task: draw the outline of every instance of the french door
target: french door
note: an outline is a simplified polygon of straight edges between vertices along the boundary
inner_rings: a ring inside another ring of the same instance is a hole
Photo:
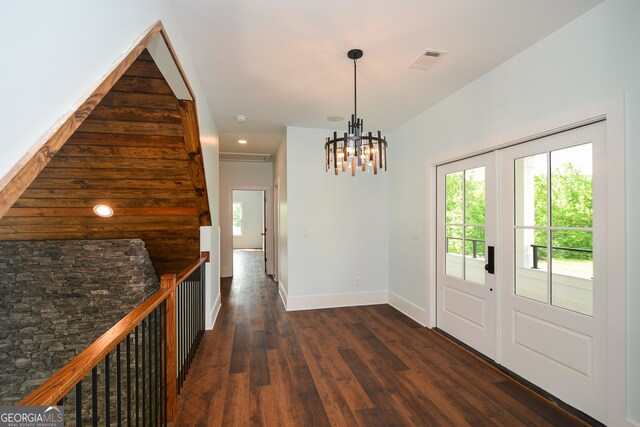
[[[605,270],[605,203],[606,173],[600,166],[606,157],[606,122],[601,122],[438,167],[438,225],[437,326],[546,391],[602,422],[606,421],[606,374],[607,326]],[[493,246],[494,259],[490,261],[489,252]]]
[[[495,244],[495,153],[489,153],[438,167],[438,212],[437,219],[439,226],[437,237],[438,241],[438,260],[437,319],[438,327],[491,358],[495,358],[495,275],[488,272],[489,251]]]

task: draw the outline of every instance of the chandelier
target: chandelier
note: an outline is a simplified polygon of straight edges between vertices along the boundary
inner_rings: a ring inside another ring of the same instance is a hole
[[[387,144],[386,137],[381,136],[381,132],[377,131],[375,135],[371,132],[365,133],[363,129],[363,120],[357,117],[357,60],[363,56],[363,51],[359,49],[352,49],[347,54],[348,58],[352,59],[354,64],[354,111],[348,124],[348,132],[339,137],[335,131],[332,138],[328,137],[325,144],[325,159],[327,172],[333,170],[336,176],[340,171],[355,176],[356,170],[377,174],[379,170],[387,171],[387,163],[386,154]]]

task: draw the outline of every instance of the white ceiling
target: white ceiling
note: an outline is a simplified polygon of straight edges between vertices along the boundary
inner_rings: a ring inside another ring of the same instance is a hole
[[[220,152],[274,153],[284,134],[286,126],[346,129],[346,122],[327,122],[327,116],[344,116],[348,121],[353,109],[353,67],[345,52],[352,48],[364,49],[364,58],[358,61],[358,111],[367,131],[389,131],[461,88],[596,5],[599,0],[324,0],[171,0],[190,53],[212,109],[220,135]],[[447,55],[431,68],[425,71],[407,68],[428,48],[448,51]],[[247,115],[246,123],[238,123],[234,117],[238,114]],[[236,142],[241,138],[250,142],[244,146]]]

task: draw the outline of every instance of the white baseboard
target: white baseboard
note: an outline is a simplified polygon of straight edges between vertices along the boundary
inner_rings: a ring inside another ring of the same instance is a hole
[[[361,292],[353,293],[330,294],[306,296],[288,296],[287,292],[280,281],[278,285],[279,290],[279,294],[286,311],[296,311],[327,308],[356,306],[382,304],[388,304],[423,326],[427,326],[428,322],[428,315],[426,310],[390,291]]]
[[[282,283],[283,282],[278,282],[279,288],[279,294],[283,303],[285,310],[287,310],[287,292]]]
[[[223,277],[232,277],[232,269],[230,268],[222,268],[221,266],[220,271],[220,276]]]
[[[387,291],[376,291],[374,292],[361,292],[353,293],[331,294],[304,296],[288,296],[285,305],[287,311],[292,311],[327,308],[338,307],[384,304],[388,303],[388,295]]]
[[[388,293],[388,304],[395,308],[421,325],[426,327],[428,324],[428,316],[426,310],[418,306],[398,295],[390,291]]]
[[[211,310],[206,317],[205,330],[212,330],[214,326],[221,307],[221,294],[219,293],[213,306]]]

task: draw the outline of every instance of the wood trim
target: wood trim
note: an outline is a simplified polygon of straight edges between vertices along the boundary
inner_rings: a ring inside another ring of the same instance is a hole
[[[211,220],[203,158],[200,140],[196,106],[194,101],[186,100],[178,100],[180,114],[182,118],[182,122],[184,137],[184,143],[188,158],[188,167],[196,195],[197,205],[200,210],[199,218],[201,226],[211,226]]]
[[[160,21],[156,21],[129,52],[107,75],[104,79],[86,100],[69,116],[61,124],[42,144],[38,143],[17,162],[13,167],[0,181],[0,219],[4,215],[49,162],[69,138],[73,134],[129,67],[146,48],[153,38],[164,29]]]
[[[169,291],[166,301],[165,328],[165,351],[163,357],[167,357],[163,364],[166,368],[166,382],[165,387],[167,399],[166,403],[167,421],[171,422],[175,420],[175,416],[177,407],[177,356],[176,313],[176,274],[170,274],[161,276],[161,290]]]

